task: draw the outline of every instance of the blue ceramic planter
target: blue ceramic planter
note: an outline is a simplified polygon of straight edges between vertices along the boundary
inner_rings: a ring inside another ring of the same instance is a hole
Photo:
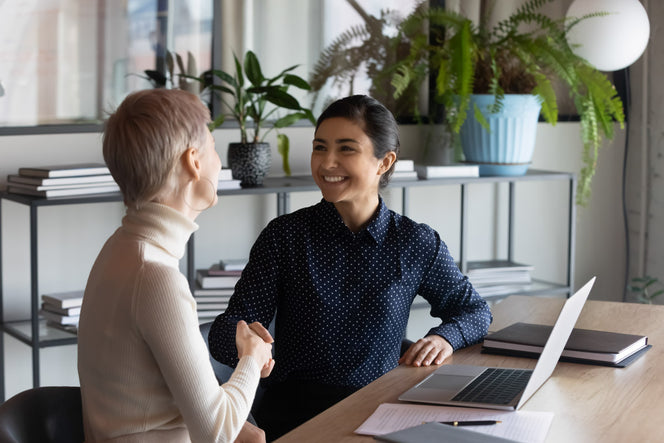
[[[462,126],[460,134],[462,147],[466,162],[479,164],[481,176],[500,175],[512,176],[525,174],[531,162],[534,148],[537,125],[541,104],[535,95],[508,94],[504,96],[503,109],[498,113],[489,113],[489,108],[494,102],[494,95],[472,95],[467,117]],[[479,107],[489,124],[490,130],[486,130],[474,117],[474,110],[475,104]]]

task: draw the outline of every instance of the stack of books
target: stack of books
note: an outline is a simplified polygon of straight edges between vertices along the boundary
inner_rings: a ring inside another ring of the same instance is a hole
[[[415,165],[415,169],[420,180],[421,179],[443,178],[458,177],[479,177],[479,166],[475,164],[453,163],[455,164],[443,165],[423,165],[421,164]]]
[[[9,174],[8,179],[8,192],[13,193],[49,198],[79,195],[111,193],[120,192],[118,187],[105,164],[99,163],[79,163],[77,164],[69,164],[35,167],[27,167],[19,168],[18,174]]]
[[[566,344],[560,360],[565,361],[623,367],[631,363],[631,358],[637,357],[639,353],[649,350],[648,337],[643,335],[574,328]],[[483,343],[482,352],[523,357],[537,358],[541,353],[551,333],[552,326],[518,322],[492,333],[485,338]]]
[[[488,297],[508,295],[520,292],[529,288],[532,283],[531,271],[535,268],[531,265],[513,262],[506,260],[488,260],[486,261],[469,261],[467,264],[467,270],[466,274],[473,286],[481,296]]]
[[[198,269],[196,275],[196,287],[193,294],[197,304],[197,311],[200,323],[211,321],[217,316],[227,309],[230,298],[234,291],[235,284],[239,281],[246,260],[236,261],[230,261],[227,267],[226,262],[222,260],[221,262],[213,265],[207,269]]]
[[[403,180],[417,180],[418,178],[417,172],[415,170],[415,165],[413,160],[409,159],[400,159],[395,162],[394,171],[390,179],[394,181]]]
[[[40,315],[47,320],[47,325],[75,333],[77,330],[83,297],[83,290],[43,294]]]
[[[237,189],[241,188],[240,184],[241,180],[237,179],[233,179],[232,174],[232,169],[223,168],[220,172],[218,181],[217,186],[217,190],[230,189]]]

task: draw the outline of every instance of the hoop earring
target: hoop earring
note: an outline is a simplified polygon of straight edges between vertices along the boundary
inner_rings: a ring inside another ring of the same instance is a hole
[[[191,209],[198,212],[202,212],[208,209],[213,206],[216,195],[216,188],[212,182],[212,181],[207,178],[203,178],[196,183],[200,183],[204,181],[209,184],[213,191],[212,196],[208,205],[201,209],[193,207],[187,200],[186,193],[185,194],[183,198],[185,205],[186,205]],[[196,186],[195,183],[194,186]]]

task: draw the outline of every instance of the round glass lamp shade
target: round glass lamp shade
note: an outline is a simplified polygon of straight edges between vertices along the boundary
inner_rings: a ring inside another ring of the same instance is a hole
[[[570,6],[566,14],[567,18],[579,18],[592,13],[607,13],[607,15],[585,18],[571,28],[568,34],[568,41],[577,55],[583,58],[600,71],[613,71],[625,68],[635,62],[643,53],[648,42],[650,31],[649,20],[646,12],[639,0],[575,0]]]

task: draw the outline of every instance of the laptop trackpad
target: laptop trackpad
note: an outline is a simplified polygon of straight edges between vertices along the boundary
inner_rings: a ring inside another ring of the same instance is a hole
[[[423,388],[450,391],[456,393],[473,380],[476,376],[469,376],[445,374],[444,375],[434,374],[422,383],[419,387]]]

